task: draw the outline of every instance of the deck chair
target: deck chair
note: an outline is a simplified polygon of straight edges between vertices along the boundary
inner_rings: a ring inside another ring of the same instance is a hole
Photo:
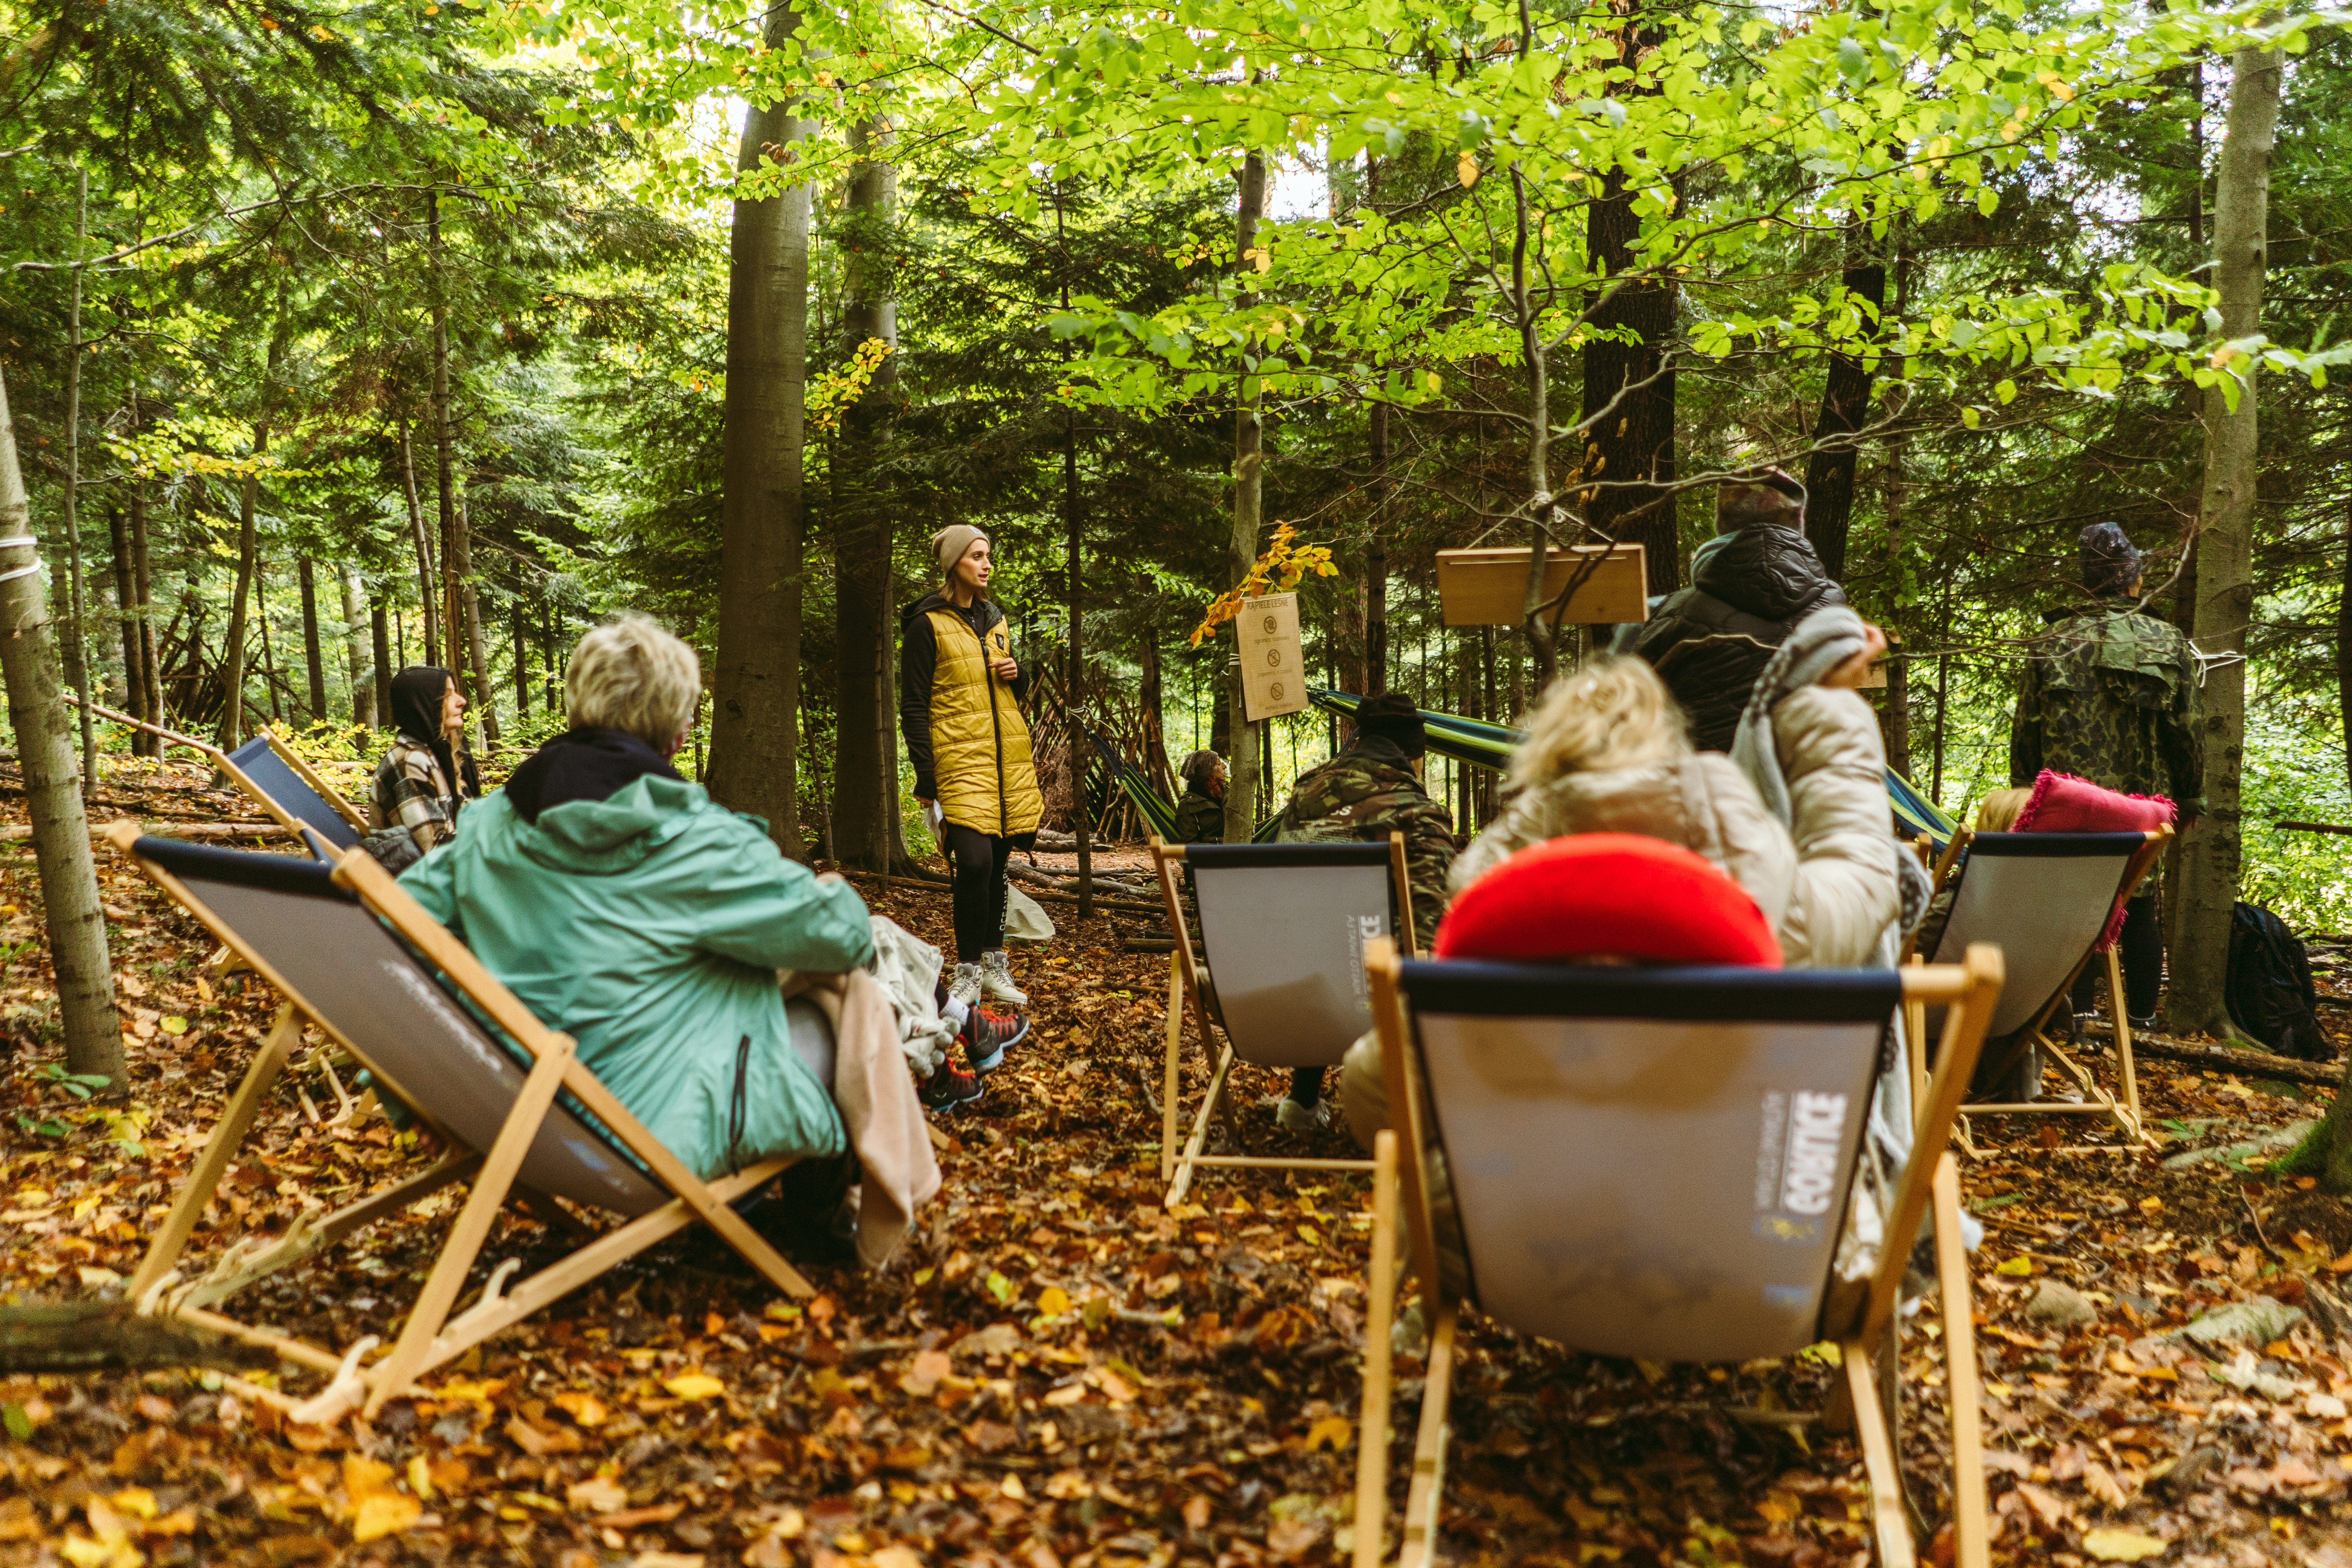
[[[1937,891],[1958,887],[1951,914],[1929,963],[1955,963],[1973,942],[1998,942],[2008,956],[2011,975],[1988,1031],[1987,1069],[1999,1076],[2033,1049],[2056,1062],[2084,1092],[2084,1101],[1980,1102],[1966,1105],[1963,1115],[1999,1113],[2105,1115],[2133,1142],[2145,1142],[2118,953],[2093,952],[2120,900],[2136,889],[2171,836],[2170,828],[2119,833],[1982,833],[1958,826],[1937,868]],[[2051,1026],[2084,967],[2096,958],[2105,963],[2120,1098],[2097,1085],[2089,1071],[2053,1040]]]
[[[356,847],[368,830],[365,817],[305,761],[286,746],[273,731],[265,730],[232,752],[92,702],[88,709],[92,714],[154,734],[168,743],[197,752],[242,789],[274,819],[310,844],[305,826],[340,851]],[[64,694],[68,703],[79,700],[71,692]]]
[[[1981,944],[1961,964],[1897,970],[1612,969],[1549,964],[1400,961],[1387,942],[1372,942],[1366,960],[1395,1129],[1376,1140],[1373,1243],[1354,1546],[1354,1568],[1379,1568],[1387,1495],[1392,1304],[1400,1201],[1431,1341],[1398,1568],[1426,1568],[1436,1544],[1458,1312],[1466,1300],[1503,1326],[1592,1353],[1664,1362],[1726,1363],[1788,1355],[1826,1338],[1838,1342],[1846,1375],[1831,1419],[1852,1422],[1862,1442],[1883,1563],[1906,1568],[1916,1561],[1889,1425],[1898,1288],[1922,1217],[1933,1205],[1948,1337],[1958,1563],[1986,1564],[1986,1517],[1970,1309],[1948,1132],[2001,983],[2000,950]],[[1947,1005],[1941,1056],[1863,1303],[1832,1310],[1830,1276],[1885,1037],[1899,1002],[1913,996]],[[1443,1151],[1468,1283],[1457,1300],[1442,1284],[1430,1152]]]
[[[329,1388],[295,1413],[303,1421],[329,1421],[361,1405],[369,1415],[436,1366],[699,1219],[772,1284],[794,1297],[813,1294],[808,1282],[728,1205],[794,1163],[773,1157],[708,1184],[693,1174],[576,1058],[573,1040],[545,1026],[363,851],[347,851],[335,866],[139,836],[133,823],[107,830],[118,848],[280,991],[285,1005],[131,1281],[128,1294],[143,1310],[179,1316],[333,1375]],[[178,1265],[194,1228],[301,1036],[304,1020],[316,1024],[437,1131],[447,1152],[433,1167],[295,1227],[267,1247],[240,1243],[190,1283]],[[373,1338],[338,1352],[207,1310],[238,1289],[463,1179],[472,1187],[391,1351],[362,1365]],[[509,1198],[583,1243],[560,1260],[509,1286],[516,1261],[500,1262],[467,1311],[451,1314],[500,1207]],[[551,1198],[619,1215],[625,1223],[593,1237]],[[825,1026],[812,1004],[787,1005],[793,1030]]]
[[[1171,957],[1167,1022],[1161,1171],[1168,1207],[1182,1200],[1199,1166],[1237,1166],[1370,1171],[1369,1160],[1288,1159],[1202,1152],[1234,1060],[1272,1068],[1334,1067],[1372,1023],[1361,970],[1366,942],[1400,931],[1409,950],[1414,939],[1402,835],[1391,832],[1385,842],[1171,846],[1154,838],[1151,848],[1176,944]],[[1177,1146],[1183,1019],[1193,1018],[1205,1060],[1214,1060],[1214,1070],[1181,1153]],[[1202,944],[1196,956],[1178,888],[1177,867],[1190,868]],[[1213,1040],[1212,1024],[1225,1036],[1221,1051]]]

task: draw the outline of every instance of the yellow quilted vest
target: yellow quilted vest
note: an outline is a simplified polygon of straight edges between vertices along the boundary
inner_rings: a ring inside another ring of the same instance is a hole
[[[929,611],[937,644],[929,715],[934,768],[940,808],[947,822],[992,836],[1008,837],[1035,831],[1043,812],[1027,726],[1009,688],[992,676],[988,660],[1010,656],[1008,624],[1001,619],[988,631],[985,650],[968,622],[950,607]]]

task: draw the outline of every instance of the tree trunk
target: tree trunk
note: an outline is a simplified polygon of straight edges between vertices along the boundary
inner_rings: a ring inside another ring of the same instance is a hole
[[[2229,931],[2241,879],[2241,774],[2245,718],[2245,667],[2240,658],[2205,669],[2201,717],[2207,811],[2183,836],[2179,943],[2173,956],[2166,1015],[2174,1033],[2199,1031],[2231,1037],[2224,1003]],[[2200,506],[2195,642],[2206,656],[2243,652],[2252,604],[2252,557],[2258,457],[2255,366],[2242,358],[2229,369],[2245,378],[2231,408],[2222,382],[2207,389],[2203,411],[2207,435],[2205,477]],[[2278,118],[2282,70],[2278,52],[2247,49],[2236,54],[2214,208],[2215,278],[2224,338],[2242,339],[2261,330],[2269,163]]]
[[[796,817],[802,574],[803,412],[810,193],[796,183],[770,196],[735,200],[731,232],[719,624],[714,672],[709,791],[723,805],[764,817],[779,847],[796,859],[806,856]],[[805,128],[782,100],[747,109],[739,157],[740,174],[777,167],[790,178]],[[795,11],[782,4],[769,11],[765,32],[769,47],[782,47],[799,25]]]
[[[1671,284],[1638,280],[1617,285],[1593,316],[1596,327],[1631,328],[1641,336],[1637,344],[1589,335],[1583,352],[1582,418],[1589,420],[1615,405],[1586,436],[1580,476],[1589,485],[1584,515],[1589,525],[1605,537],[1644,545],[1648,594],[1671,594],[1679,584],[1678,539],[1671,485],[1676,470],[1675,372],[1664,367],[1664,353],[1674,330],[1675,295]],[[1587,251],[1595,268],[1612,278],[1635,265],[1640,226],[1622,170],[1612,170],[1604,184],[1604,195],[1587,208]],[[1657,35],[1629,25],[1622,34],[1626,55]]]
[[[1559,609],[1546,610],[1544,590],[1553,527],[1559,516],[1550,487],[1549,451],[1551,434],[1548,354],[1529,271],[1530,205],[1523,171],[1515,163],[1512,169],[1515,229],[1511,285],[1514,317],[1521,340],[1528,433],[1526,466],[1530,558],[1523,590],[1521,627],[1528,647],[1538,693],[1549,686],[1558,665]],[[1531,31],[1522,28],[1522,49],[1531,54],[1534,41]]]
[[[328,715],[324,663],[318,616],[314,566],[311,559],[306,555],[297,558],[309,706],[309,721],[312,725],[327,721]]]
[[[470,571],[469,552],[469,522],[465,509],[460,508],[458,542],[466,642],[471,674],[469,691],[475,700],[469,713],[478,723],[481,735],[488,744],[495,747],[501,737],[482,631],[478,594]]]
[[[0,550],[0,619],[15,630],[0,641],[0,663],[28,809],[68,1070],[122,1082],[123,1068],[121,1026],[115,1008],[108,943],[84,805],[77,782],[71,724],[59,689],[55,632],[44,603],[36,547],[12,542]],[[5,384],[0,380],[0,539],[25,540],[30,534],[30,514]]]
[[[1832,580],[1843,580],[1854,498],[1858,450],[1849,438],[1867,423],[1874,377],[1859,354],[1832,353],[1815,425],[1806,475],[1805,531]],[[1887,270],[1864,222],[1856,221],[1846,231],[1847,258],[1842,282],[1849,296],[1866,301],[1874,313],[1884,309]]]
[[[887,679],[893,632],[889,587],[892,566],[892,508],[876,483],[881,434],[895,404],[897,315],[891,261],[897,189],[895,166],[887,160],[892,136],[885,122],[866,120],[852,129],[854,161],[848,176],[844,231],[842,356],[850,361],[866,342],[877,340],[891,346],[858,399],[845,412],[832,470],[835,489],[834,570],[837,631],[833,847],[840,865],[887,872],[894,865],[892,825],[898,812],[895,752],[889,742],[895,725],[895,695]]]
[[[382,727],[392,726],[391,682],[394,672],[394,657],[390,643],[387,606],[382,598],[371,595],[370,630],[374,656],[373,677],[373,710],[367,721]]]
[[[257,474],[249,474],[241,481],[239,496],[237,569],[221,665],[225,701],[215,742],[224,751],[235,749],[244,739],[243,682],[245,676],[245,644],[248,630],[249,602],[256,568],[257,547],[256,518],[259,480]],[[267,450],[269,434],[267,411],[256,424],[253,455],[257,461]]]
[[[436,635],[436,569],[430,537],[425,525],[416,481],[409,424],[403,418],[398,426],[404,489],[417,567],[424,658],[421,662],[429,667],[442,667]],[[405,658],[404,633],[401,639],[400,657]],[[384,721],[390,723],[389,709],[384,710]]]
[[[254,613],[257,626],[261,647],[264,690],[274,721],[283,717],[278,703],[280,681],[275,661],[267,602],[267,583],[266,562],[257,556],[253,578],[255,603]]]
[[[1091,874],[1091,814],[1086,782],[1094,750],[1079,730],[1087,722],[1084,691],[1083,616],[1084,582],[1082,553],[1083,514],[1077,471],[1076,410],[1065,410],[1063,473],[1066,521],[1066,592],[1067,602],[1067,634],[1066,697],[1070,717],[1073,831],[1076,838],[1078,886],[1077,919],[1089,920],[1094,912],[1094,886]],[[1066,282],[1062,293],[1067,309]],[[1061,258],[1066,278],[1066,254]]]
[[[2343,559],[2336,615],[2336,672],[2340,719],[2343,724],[2346,745],[2347,774],[2352,776],[2352,506],[2347,506]]]
[[[466,647],[460,591],[463,563],[457,542],[460,525],[457,508],[454,441],[452,424],[446,290],[441,246],[436,189],[428,193],[428,242],[430,252],[432,395],[431,402],[435,430],[442,584],[438,608],[442,645],[448,652],[448,667],[462,678],[462,649]],[[478,698],[478,691],[469,690],[467,696]]]
[[[143,688],[132,712],[149,722],[160,725],[165,722],[159,645],[153,615],[152,563],[147,490],[144,481],[133,479],[129,516],[132,543],[134,603]],[[142,731],[134,737],[133,753],[152,758],[162,756],[161,738]]]
[[[89,704],[97,698],[89,679],[89,656],[87,635],[89,599],[86,582],[78,512],[79,473],[81,384],[85,346],[79,336],[84,278],[80,257],[87,224],[87,171],[78,174],[75,252],[76,261],[71,276],[68,357],[64,480],[61,489],[61,526],[67,546],[69,569],[70,610],[67,628],[66,671],[83,700],[77,706],[84,787],[95,790],[98,781],[96,727]]]
[[[1242,378],[1236,421],[1234,510],[1227,551],[1228,587],[1236,588],[1245,581],[1256,560],[1261,526],[1263,435],[1257,387],[1250,377]],[[1256,826],[1256,800],[1260,786],[1259,725],[1247,721],[1244,679],[1238,657],[1227,659],[1221,651],[1229,692],[1231,744],[1224,821],[1225,843],[1250,843]],[[1262,153],[1246,153],[1240,174],[1236,228],[1235,275],[1249,273],[1254,265],[1248,253],[1255,247],[1255,230],[1264,215],[1267,173]],[[1239,634],[1235,622],[1232,637],[1237,648]]]
[[[369,630],[362,611],[368,601],[356,565],[347,558],[338,565],[337,575],[341,603],[351,721],[357,727],[374,723],[374,664],[381,661],[370,658]]]
[[[140,710],[144,700],[145,679],[141,668],[139,626],[136,616],[130,531],[123,508],[110,505],[107,510],[112,574],[124,673],[123,707],[135,717],[143,717]]]
[[[509,602],[510,627],[513,646],[512,674],[517,704],[516,721],[518,731],[526,724],[529,710],[528,631],[527,605],[519,592]]]
[[[1388,556],[1386,532],[1391,523],[1390,509],[1394,496],[1391,476],[1390,405],[1383,402],[1373,405],[1370,416],[1375,498],[1371,535],[1366,551],[1363,589],[1364,655],[1361,692],[1366,699],[1387,691],[1389,627],[1387,610]]]

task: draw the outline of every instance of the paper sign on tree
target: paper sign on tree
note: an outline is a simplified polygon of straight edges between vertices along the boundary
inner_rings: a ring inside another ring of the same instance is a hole
[[[1235,620],[1239,639],[1239,658],[1244,674],[1245,719],[1251,722],[1306,710],[1308,703],[1296,593],[1268,595],[1244,601]]]

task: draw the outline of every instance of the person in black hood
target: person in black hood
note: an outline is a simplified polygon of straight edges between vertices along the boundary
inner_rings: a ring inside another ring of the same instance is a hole
[[[467,703],[449,671],[436,667],[415,666],[401,670],[392,680],[392,715],[396,731],[394,744],[374,772],[371,802],[371,828],[377,831],[396,827],[408,827],[420,851],[453,834],[463,802],[480,797],[479,773],[463,741],[463,714]]]
[[[1693,585],[1671,595],[1617,649],[1642,658],[1655,668],[1688,718],[1693,743],[1701,751],[1727,752],[1758,676],[1797,624],[1822,606],[1847,603],[1803,533],[1805,492],[1801,484],[1780,469],[1769,469],[1759,479],[1726,484],[1717,494],[1717,535],[1693,553]]]

